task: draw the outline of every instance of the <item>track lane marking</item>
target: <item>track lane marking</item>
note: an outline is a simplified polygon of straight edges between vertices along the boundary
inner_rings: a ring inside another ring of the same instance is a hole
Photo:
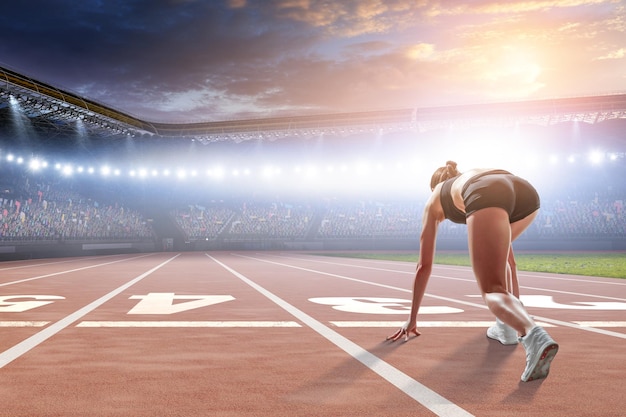
[[[180,255],[180,253],[131,280],[105,295],[54,323],[19,343],[1,353],[0,354],[0,368],[2,368],[11,362],[37,346],[80,319],[87,314],[119,294],[123,291],[135,284],[162,267]]]
[[[81,321],[76,327],[101,328],[285,328],[302,327],[300,324],[293,321]]]
[[[607,285],[626,286],[626,280],[620,280],[619,278],[603,277],[587,277],[579,275],[573,275],[568,278],[545,274],[538,272],[518,271],[518,277],[524,276],[534,278],[548,279],[555,281],[577,282],[590,283],[600,285]],[[363,269],[367,269],[394,272],[414,275],[414,271],[409,272],[395,269],[390,269],[350,263],[344,263],[324,261],[310,257],[299,257],[283,255],[269,254],[262,254],[262,255],[303,261],[308,261],[318,263],[351,267]],[[443,269],[473,273],[471,267],[436,264],[437,269]],[[393,265],[401,262],[412,264],[406,261],[378,261],[373,259],[357,258],[349,258],[361,261],[371,261],[374,263],[381,263]],[[441,278],[471,282],[475,282],[475,279],[459,278],[437,275]],[[610,298],[601,296],[592,295],[593,297]],[[599,281],[592,278],[598,278],[604,281]],[[531,287],[520,287],[524,288],[535,289]],[[559,291],[546,289],[546,291]],[[411,263],[415,265],[415,262]]]
[[[84,270],[112,264],[140,258],[145,257],[151,255],[143,255],[135,257],[117,260],[109,262],[98,264],[88,266],[84,267],[47,274],[39,276],[12,281],[4,283],[0,283],[0,287],[8,286],[11,285],[50,277]]]
[[[235,276],[305,324],[313,330],[354,358],[422,405],[437,415],[444,417],[468,417],[473,415],[389,364],[302,311],[293,306],[256,283],[208,254],[206,256]]]
[[[0,327],[42,327],[46,326],[49,322],[50,321],[0,321]]]
[[[418,328],[487,328],[493,325],[494,321],[420,321]],[[407,321],[330,321],[330,323],[337,327],[348,328],[397,328],[403,325]],[[547,327],[555,327],[552,324],[537,322],[537,324]]]

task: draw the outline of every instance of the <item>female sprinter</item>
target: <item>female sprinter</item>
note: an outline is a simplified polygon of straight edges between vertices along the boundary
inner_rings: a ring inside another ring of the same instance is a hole
[[[526,350],[526,366],[521,378],[523,382],[547,377],[551,363],[558,350],[558,345],[541,326],[537,326],[517,297],[511,291],[517,292],[516,283],[511,284],[514,262],[511,244],[535,219],[540,205],[539,197],[533,186],[523,179],[503,170],[489,169],[474,169],[460,174],[454,161],[447,161],[446,166],[436,169],[431,180],[432,194],[426,204],[423,215],[419,257],[413,288],[412,306],[409,319],[401,328],[387,339],[394,341],[404,336],[406,341],[411,333],[418,337],[417,315],[431,273],[434,256],[437,230],[439,223],[446,219],[459,223],[466,223],[468,227],[468,247],[473,270],[485,303],[498,320],[497,324],[488,330],[488,336],[510,345],[510,331],[514,330],[520,335],[519,340]]]

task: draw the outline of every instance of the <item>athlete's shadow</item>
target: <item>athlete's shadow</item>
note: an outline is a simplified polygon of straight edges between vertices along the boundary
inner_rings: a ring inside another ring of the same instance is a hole
[[[523,348],[519,345],[503,345],[496,341],[486,338],[483,332],[479,332],[475,336],[460,343],[457,348],[441,360],[435,362],[431,359],[427,362],[431,367],[419,376],[412,374],[411,370],[415,365],[404,367],[397,365],[398,359],[391,365],[422,383],[429,381],[440,381],[445,378],[447,383],[438,385],[437,392],[445,398],[454,398],[461,389],[466,398],[488,399],[488,392],[509,392],[505,397],[494,393],[502,404],[527,404],[538,390],[544,380],[517,383],[525,365]],[[416,355],[428,355],[428,349],[420,349],[420,340],[423,336],[411,336],[407,342],[402,338],[396,341],[382,340],[374,345],[364,347],[365,351],[353,354],[353,358],[347,358],[327,372],[297,388],[295,395],[312,395],[322,400],[332,401],[337,396],[355,389],[355,383],[379,360],[383,361],[399,349],[410,349]],[[502,385],[502,372],[510,372],[513,365],[520,374],[514,373],[516,379],[511,380],[510,384]]]

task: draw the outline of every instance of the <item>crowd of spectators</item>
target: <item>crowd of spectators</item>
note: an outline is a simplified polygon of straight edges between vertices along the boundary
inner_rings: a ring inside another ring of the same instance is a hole
[[[302,204],[269,203],[259,204],[244,203],[240,206],[214,208],[208,207],[198,213],[197,207],[176,211],[175,216],[178,223],[189,237],[215,238],[219,235],[232,238],[240,237],[337,239],[386,237],[404,239],[418,237],[421,229],[421,217],[423,210],[423,202],[405,201],[359,201],[349,200],[341,201],[334,199],[315,206]],[[538,217],[521,238],[550,239],[584,238],[589,239],[626,238],[626,214],[624,210],[624,197],[618,193],[601,193],[590,191],[569,196],[544,198]],[[439,227],[438,236],[445,239],[466,238],[467,227],[444,220]],[[194,226],[201,224],[201,230]]]
[[[34,184],[27,178],[15,182],[0,195],[0,241],[78,240],[146,239],[155,237],[152,228],[139,212],[125,207],[118,202],[110,202],[103,204],[80,195],[70,188],[42,182]]]
[[[225,200],[214,203],[181,205],[165,208],[170,219],[187,240],[240,239],[338,239],[383,238],[416,239],[420,232],[424,201],[376,200],[331,198],[306,202],[296,199],[285,201],[277,198],[264,200],[239,198],[231,201]],[[64,183],[48,183],[44,181],[31,181],[26,177],[21,177],[9,186],[2,185],[3,192],[0,196],[0,241],[157,239],[153,226],[144,214],[116,199],[103,201],[85,195]],[[542,208],[536,220],[522,237],[534,239],[568,239],[572,238],[601,239],[626,238],[626,215],[624,211],[624,191],[584,189],[568,194],[542,196]],[[446,221],[439,226],[438,237],[452,239],[466,237],[467,227]]]

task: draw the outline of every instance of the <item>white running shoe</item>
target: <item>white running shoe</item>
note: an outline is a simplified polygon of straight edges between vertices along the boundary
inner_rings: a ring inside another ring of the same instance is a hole
[[[497,318],[495,324],[488,328],[487,333],[487,337],[494,340],[498,341],[504,345],[513,345],[518,344],[518,340],[517,331],[511,327],[507,325]]]
[[[530,330],[526,336],[518,338],[526,351],[526,367],[520,379],[525,382],[545,378],[548,376],[551,363],[557,353],[559,346],[542,327],[536,326]]]

